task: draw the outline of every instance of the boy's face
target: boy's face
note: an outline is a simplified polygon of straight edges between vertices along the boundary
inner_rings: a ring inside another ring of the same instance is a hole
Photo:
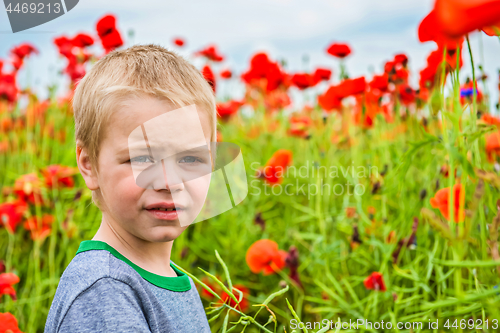
[[[149,188],[140,184],[137,180],[137,167],[142,168],[147,167],[148,158],[130,156],[134,151],[130,149],[132,134],[153,118],[164,119],[169,111],[178,112],[170,103],[151,97],[143,97],[129,100],[126,106],[122,107],[112,114],[104,131],[104,135],[101,145],[98,159],[99,169],[97,180],[102,196],[104,208],[103,214],[114,229],[118,228],[122,231],[149,242],[164,242],[176,239],[188,226],[181,226],[180,219],[193,221],[203,205],[210,181],[210,173],[194,181],[184,182],[166,182],[162,176],[154,180],[154,186]],[[203,134],[198,131],[181,140],[163,143],[164,147],[174,144],[176,146],[198,146],[210,142],[210,122],[206,113],[198,109],[197,111]],[[175,212],[152,210],[145,207],[157,204],[173,204],[177,207],[182,204],[183,209]],[[184,119],[174,118],[178,120],[162,126],[164,136],[160,131],[156,138],[168,138],[168,133],[175,130]],[[153,142],[155,138],[150,134],[149,141]],[[152,119],[148,124],[155,124],[156,119]],[[179,164],[186,168],[189,163]]]

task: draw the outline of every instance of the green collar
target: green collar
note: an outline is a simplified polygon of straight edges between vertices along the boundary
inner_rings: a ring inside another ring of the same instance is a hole
[[[104,242],[96,240],[85,240],[81,242],[76,254],[86,251],[93,250],[108,250],[112,255],[128,264],[135,270],[146,280],[155,285],[161,288],[179,292],[182,291],[187,291],[191,289],[191,285],[188,276],[175,267],[175,266],[171,261],[170,265],[177,274],[177,277],[168,277],[155,274],[148,271],[138,266],[125,257],[112,247]]]

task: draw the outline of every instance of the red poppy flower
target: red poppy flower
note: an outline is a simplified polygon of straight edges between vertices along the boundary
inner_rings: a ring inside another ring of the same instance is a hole
[[[45,183],[49,188],[56,187],[67,187],[72,188],[74,185],[74,180],[72,176],[78,173],[78,168],[64,166],[58,165],[50,165],[40,171],[45,179]]]
[[[404,84],[399,86],[398,93],[399,91],[399,97],[403,105],[408,105],[415,102],[416,97],[416,93],[411,87],[406,84]]]
[[[388,89],[388,85],[389,83],[387,74],[383,74],[381,75],[377,75],[373,77],[371,82],[369,84],[370,88],[379,90],[382,92],[386,92]]]
[[[236,303],[226,292],[222,292],[221,296],[222,300],[222,303],[226,302],[229,298],[229,305],[232,307],[239,309],[243,312],[247,312],[245,311],[248,310],[249,306],[249,302],[247,298],[250,294],[250,293],[249,289],[245,286],[241,284],[234,284],[233,287],[233,293],[238,300],[240,299],[240,293],[234,290],[235,289],[237,289],[242,292],[243,296],[240,302]],[[237,308],[238,303],[239,304],[239,305]]]
[[[12,202],[8,202],[0,204],[0,221],[3,226],[11,233],[15,233],[17,226],[21,223],[24,213],[27,211],[28,207],[27,203],[22,200],[18,199],[18,200]]]
[[[343,81],[337,86],[332,86],[323,94],[318,96],[318,102],[322,108],[328,111],[335,109],[339,110],[341,107],[341,103],[342,99],[349,96],[358,94],[363,93],[366,89],[366,82],[364,77],[360,77],[355,79],[347,79]]]
[[[232,100],[222,103],[217,103],[217,110],[219,117],[223,119],[224,120],[226,120],[231,116],[237,113],[239,109],[245,103],[241,101]]]
[[[32,240],[42,240],[46,238],[50,234],[51,230],[51,226],[54,221],[54,216],[46,214],[41,219],[37,216],[33,216],[29,218],[25,221],[23,225],[25,230],[29,230],[31,232],[31,236]]]
[[[215,45],[211,45],[195,53],[195,55],[200,55],[205,57],[209,60],[211,60],[215,62],[219,62],[223,61],[224,57],[218,53],[218,52]]]
[[[96,29],[99,36],[101,40],[101,42],[107,53],[118,47],[123,45],[123,41],[119,32],[116,28],[116,17],[113,15],[106,15],[99,20],[96,25]]]
[[[185,41],[181,38],[175,38],[173,42],[174,42],[175,45],[182,47],[185,43]]]
[[[405,67],[406,67],[408,62],[408,58],[406,54],[400,53],[402,54],[399,54],[395,55],[394,60],[395,63],[399,63]]]
[[[327,91],[322,94],[318,95],[318,103],[323,109],[327,111],[336,110],[340,111],[342,104],[341,104],[343,97],[338,86],[333,86],[332,84],[327,90]]]
[[[232,77],[232,73],[231,70],[227,69],[224,70],[220,72],[220,76],[225,79],[228,79]]]
[[[292,116],[290,119],[290,128],[288,132],[290,135],[305,138],[309,136],[309,130],[313,122],[312,121],[310,117],[306,116]]]
[[[487,27],[483,27],[481,30],[485,33],[490,36],[500,36],[500,23],[498,23],[498,24]]]
[[[444,32],[441,25],[438,20],[435,10],[432,10],[421,22],[418,28],[418,37],[420,42],[433,41],[437,43],[439,47],[456,48],[458,44],[462,44],[463,40],[462,36],[453,37],[449,35]]]
[[[348,79],[341,82],[340,86],[343,96],[345,97],[358,94],[365,92],[366,88],[366,82],[364,77],[361,77],[353,79]]]
[[[287,86],[287,74],[283,71],[281,69],[278,63],[271,61],[266,53],[257,53],[252,58],[250,62],[250,69],[241,75],[241,78],[248,84],[259,85],[260,80],[264,78],[265,90],[267,93],[275,90],[282,86]]]
[[[210,85],[215,94],[216,91],[216,85],[215,76],[210,66],[209,65],[205,65],[202,70],[202,74],[205,79]]]
[[[267,183],[272,184],[276,184],[281,182],[284,173],[287,167],[291,164],[292,160],[292,151],[281,149],[276,151],[273,155],[268,161],[263,169],[259,171],[260,177],[265,179]]]
[[[444,46],[439,46],[438,49],[430,53],[427,59],[427,67],[420,72],[420,79],[419,84],[421,88],[432,88],[438,79],[441,72],[440,66],[444,61],[445,69],[445,74],[446,74],[455,69],[457,65],[457,51],[460,51],[459,58],[459,68],[463,67],[463,62],[461,52],[462,48],[448,48],[446,52],[445,57],[443,59],[444,50]]]
[[[61,36],[54,39],[54,43],[58,48],[59,53],[67,58],[71,56],[73,56],[72,51],[72,49],[74,45],[72,40],[65,36]]]
[[[3,273],[1,274],[0,275],[0,296],[6,294],[4,295],[9,295],[14,300],[16,300],[16,292],[14,288],[13,289],[13,285],[18,283],[20,280],[18,276],[16,274],[12,273]]]
[[[453,206],[454,214],[454,222],[458,223],[463,221],[465,216],[464,206],[465,202],[465,190],[462,184],[458,183],[453,186],[454,196],[454,202]],[[434,197],[430,199],[430,203],[433,208],[438,208],[444,217],[449,221],[449,201],[450,187],[449,187],[438,190]],[[461,208],[462,214],[459,216]]]
[[[16,83],[16,78],[14,74],[0,74],[0,100],[5,100],[11,103],[15,102],[17,99],[17,97],[19,90]]]
[[[35,173],[26,174],[21,176],[15,181],[14,188],[14,193],[16,193],[21,200],[29,202],[33,204],[40,203],[42,202],[41,189],[42,183],[38,177]]]
[[[322,81],[326,81],[330,80],[332,73],[333,72],[329,69],[323,68],[317,68],[312,75],[313,75],[314,79],[313,81],[317,82]]]
[[[494,162],[494,156],[496,155],[500,155],[500,131],[496,131],[498,132],[490,133],[486,134],[485,137],[486,144],[485,148],[487,156],[489,162],[492,163]]]
[[[354,120],[355,124],[364,128],[372,128],[375,120],[378,113],[383,113],[383,108],[379,106],[379,103],[364,103],[361,97],[357,97],[357,102],[354,109]],[[371,96],[371,93],[368,93],[367,96]],[[373,98],[372,96],[368,98]]]
[[[297,73],[292,76],[292,81],[293,85],[294,85],[301,90],[303,90],[313,86],[320,81],[315,81],[315,78],[311,75],[307,73]]]
[[[82,48],[93,45],[94,41],[92,37],[87,34],[82,33],[78,33],[71,41],[72,45],[76,47]]]
[[[32,45],[28,43],[24,43],[19,45],[12,48],[10,52],[21,60],[33,53],[39,54],[37,53],[39,53],[37,49]]]
[[[386,291],[387,290],[384,282],[382,274],[378,272],[374,272],[364,280],[364,284],[366,288],[367,289],[371,290],[375,290]]]
[[[349,45],[341,43],[333,43],[328,47],[327,52],[329,54],[336,57],[340,58],[344,58],[351,54],[351,50],[349,46]]]
[[[486,113],[482,115],[481,120],[488,124],[498,126],[496,127],[500,127],[500,118],[493,116],[490,114]]]
[[[261,239],[251,245],[246,254],[246,261],[250,269],[254,273],[259,273],[261,272],[265,275],[269,275],[274,273],[273,264],[280,270],[285,267],[285,260],[287,256],[287,252],[283,250],[279,250],[277,242],[267,239]]]
[[[22,333],[18,326],[18,324],[17,320],[14,315],[8,312],[4,313],[0,313],[0,332],[5,333]]]
[[[99,37],[101,38],[106,35],[110,33],[112,30],[116,29],[116,17],[113,15],[105,15],[99,19],[96,25],[96,29]]]
[[[436,0],[434,7],[436,18],[444,34],[454,38],[462,36],[475,30],[496,25],[500,22],[500,0]]]

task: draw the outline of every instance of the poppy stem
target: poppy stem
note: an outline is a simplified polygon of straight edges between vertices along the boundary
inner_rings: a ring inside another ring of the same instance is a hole
[[[472,131],[476,131],[477,111],[477,84],[475,74],[474,62],[468,34],[467,33],[466,38],[467,44],[471,62],[473,82],[473,103],[471,112],[472,122]],[[477,167],[481,167],[481,162],[479,153],[478,140],[475,140],[473,144],[474,156],[474,160]]]

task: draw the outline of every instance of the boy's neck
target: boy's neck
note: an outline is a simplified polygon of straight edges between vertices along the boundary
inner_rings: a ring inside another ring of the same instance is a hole
[[[92,240],[96,240],[104,242],[112,247],[135,264],[149,272],[163,276],[172,277],[176,277],[177,275],[170,265],[171,252],[173,241],[167,242],[148,242],[134,236],[123,230],[118,230],[116,222],[111,228],[104,215],[99,228]]]

